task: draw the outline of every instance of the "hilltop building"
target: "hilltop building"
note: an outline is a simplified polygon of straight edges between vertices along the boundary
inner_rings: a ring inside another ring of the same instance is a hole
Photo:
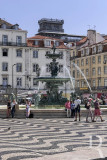
[[[54,19],[42,18],[44,19],[39,20],[38,23],[39,24],[38,35],[40,35],[56,38],[61,39],[66,43],[71,42],[75,42],[79,41],[84,37],[86,36],[77,35],[69,34],[64,33],[63,24],[64,24],[64,20]]]

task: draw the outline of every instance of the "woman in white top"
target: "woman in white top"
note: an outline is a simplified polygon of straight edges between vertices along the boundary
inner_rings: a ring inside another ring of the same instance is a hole
[[[26,118],[29,118],[30,112],[30,108],[31,104],[28,99],[27,101],[26,99]]]

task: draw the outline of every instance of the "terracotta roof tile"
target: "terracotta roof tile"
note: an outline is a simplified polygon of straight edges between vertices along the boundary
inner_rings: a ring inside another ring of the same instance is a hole
[[[80,45],[86,42],[88,38],[86,37],[84,37],[84,38],[75,44]]]
[[[27,41],[27,46],[32,47],[36,47],[36,48],[40,47],[45,48],[43,40],[46,39],[55,40],[59,41],[60,45],[59,43],[59,46],[55,47],[61,49],[68,49],[68,48],[65,44],[64,46],[64,42],[62,40],[53,38],[52,37],[48,37],[39,35],[36,35],[36,36],[28,38]],[[34,45],[34,40],[37,40],[35,39],[39,40],[39,44],[38,45]],[[53,46],[53,42],[51,42],[51,47],[48,48],[54,47]],[[46,46],[46,48],[47,48],[47,47]]]
[[[58,39],[50,37],[38,35],[35,35],[35,36],[27,38],[28,39],[39,39],[43,40],[44,39],[48,39],[61,41],[63,40],[59,39]]]

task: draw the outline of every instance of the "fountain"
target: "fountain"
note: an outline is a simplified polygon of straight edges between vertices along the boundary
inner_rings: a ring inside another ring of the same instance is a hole
[[[55,60],[61,57],[63,55],[58,53],[56,55],[55,50],[56,50],[55,46],[55,42],[52,49],[53,51],[53,53],[51,53],[47,52],[45,56],[50,59],[52,59],[52,63],[51,61],[49,67],[51,75],[47,77],[45,76],[41,76],[41,73],[40,76],[36,78],[36,80],[43,83],[45,82],[45,87],[47,91],[46,95],[41,97],[39,101],[38,95],[39,96],[39,87],[38,90],[38,94],[37,93],[35,99],[36,103],[35,105],[64,105],[67,100],[68,99],[62,96],[63,92],[64,91],[59,91],[59,86],[62,86],[63,84],[68,82],[69,80],[70,82],[70,78],[66,77],[58,77],[59,68],[58,66],[58,62]],[[38,102],[37,100],[38,98]]]

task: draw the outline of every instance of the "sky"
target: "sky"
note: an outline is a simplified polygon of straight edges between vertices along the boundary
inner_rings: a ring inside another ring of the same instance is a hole
[[[87,30],[90,29],[96,29],[97,32],[103,34],[107,34],[107,0],[0,0],[0,18],[4,19],[12,24],[19,24],[19,27],[24,30],[28,31],[27,37],[31,37],[38,33],[39,26],[37,21],[43,18],[62,19],[64,20],[63,30],[64,28],[64,33],[70,34],[83,35],[87,35]]]

